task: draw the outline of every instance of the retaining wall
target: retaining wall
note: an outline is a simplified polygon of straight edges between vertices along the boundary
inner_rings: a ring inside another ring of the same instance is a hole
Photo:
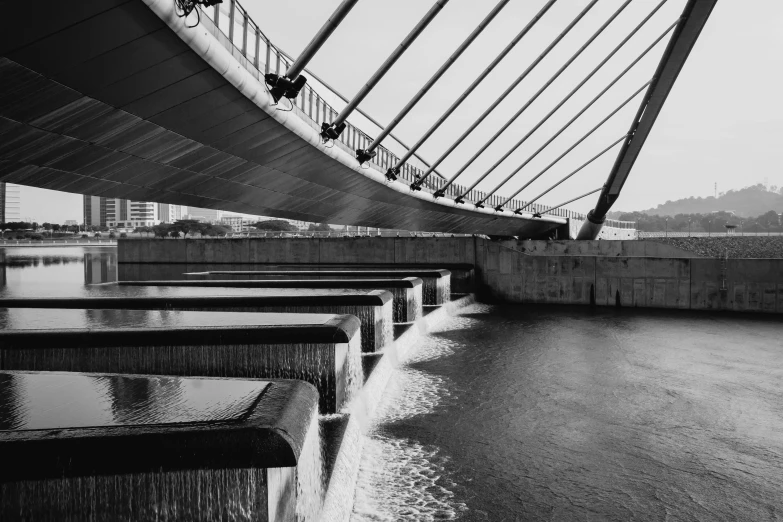
[[[252,258],[251,263],[333,265],[362,264],[419,265],[447,268],[457,265],[473,265],[475,274],[475,291],[483,298],[515,303],[595,304],[605,306],[628,306],[783,313],[783,259],[722,259],[702,258],[663,243],[635,241],[491,241],[476,237],[446,238],[378,238],[197,240],[144,240],[120,241],[118,261],[122,263],[159,262],[166,259],[191,267],[198,263],[247,263],[245,255]]]
[[[603,306],[620,306],[783,313],[783,259],[736,259],[637,257],[621,256],[564,256],[528,255],[508,248],[498,242],[487,242],[476,268],[480,298],[515,303],[592,304]]]
[[[692,252],[666,244],[654,241],[614,240],[578,241],[560,240],[545,241],[540,240],[522,240],[518,241],[505,241],[501,244],[520,250],[525,253],[533,255],[584,256],[616,256],[639,257],[665,257],[693,258],[701,257]]]

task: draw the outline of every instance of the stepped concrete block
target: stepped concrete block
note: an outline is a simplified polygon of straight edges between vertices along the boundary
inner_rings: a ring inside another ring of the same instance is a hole
[[[235,518],[280,522],[294,520],[298,513],[314,512],[319,507],[321,490],[306,488],[320,472],[317,390],[306,382],[105,374],[0,372],[0,449],[4,462],[0,469],[0,520],[149,520],[172,519],[206,520]]]
[[[316,314],[273,314],[112,310],[49,310],[3,309],[0,318],[5,327],[0,333],[0,370],[99,372],[188,376],[295,379],[307,381],[318,388],[321,413],[337,412],[360,389],[362,382],[360,324],[356,317],[348,315]]]
[[[423,282],[420,278],[412,277],[407,277],[400,279],[333,279],[311,280],[207,280],[185,281],[177,280],[159,281],[119,281],[118,286],[160,286],[183,287],[207,287],[281,289],[304,289],[383,290],[390,292],[393,296],[394,316],[394,323],[412,322],[423,316],[422,293]]]
[[[263,280],[278,279],[282,277],[299,280],[324,279],[397,279],[407,277],[417,277],[423,281],[422,289],[424,305],[442,305],[450,300],[451,288],[451,272],[444,269],[406,269],[376,270],[358,269],[350,270],[222,270],[199,272],[192,272],[185,274],[190,280]]]
[[[393,305],[391,292],[374,290],[361,294],[351,294],[269,295],[244,295],[125,297],[37,298],[0,298],[0,308],[88,309],[95,310],[105,309],[195,311],[223,311],[230,312],[335,314],[356,316],[361,321],[361,340],[363,352],[373,352],[381,350],[385,344],[393,340]]]

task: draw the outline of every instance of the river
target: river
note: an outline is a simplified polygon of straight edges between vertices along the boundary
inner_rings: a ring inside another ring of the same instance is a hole
[[[365,439],[353,516],[353,521],[458,519],[467,521],[566,520],[779,520],[783,519],[783,324],[777,317],[634,309],[544,306],[494,306],[479,304],[466,308],[422,338],[413,358],[393,374],[374,426]],[[113,248],[26,248],[2,250],[2,285],[0,297],[103,295],[116,277],[116,256]]]

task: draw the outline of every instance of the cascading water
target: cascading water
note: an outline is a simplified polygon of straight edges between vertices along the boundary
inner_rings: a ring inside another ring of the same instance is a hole
[[[342,405],[344,408],[351,402],[361,389],[364,383],[364,372],[362,364],[362,360],[361,341],[358,335],[354,335],[348,344],[348,351],[346,355],[345,368],[345,385],[344,387],[345,399]]]
[[[390,288],[389,290],[393,296],[393,319],[395,323],[401,323],[408,322],[407,314],[408,298],[408,293],[406,288]]]
[[[323,449],[321,431],[318,415],[313,415],[312,422],[304,441],[297,466],[297,492],[296,515],[297,522],[316,522],[319,518],[325,492]]]
[[[406,438],[395,436],[387,431],[387,426],[414,416],[430,413],[444,401],[448,401],[450,385],[442,379],[406,366],[391,370],[389,383],[377,408],[377,415],[371,427],[363,437],[363,448],[351,521],[390,521],[405,520],[418,521],[455,519],[465,509],[464,505],[453,501],[453,484],[444,471],[448,459],[435,448],[423,446]],[[440,338],[425,337],[420,339],[408,363],[449,355],[451,347]]]
[[[168,375],[264,378],[302,380],[313,384],[319,390],[319,410],[324,413],[338,409],[360,389],[363,381],[363,372],[361,364],[361,338],[358,331],[347,344],[346,359],[343,364],[344,382],[339,382],[335,357],[336,345],[320,344],[304,344],[163,346],[112,347],[11,349],[7,348],[0,351],[0,359],[3,369],[95,372]]]
[[[376,350],[381,350],[394,340],[394,329],[393,308],[394,304],[392,300],[388,300],[379,310],[376,309]]]
[[[375,306],[330,306],[326,307],[316,306],[271,306],[267,307],[242,307],[222,308],[218,311],[236,312],[281,313],[316,313],[348,315],[354,315],[360,320],[361,340],[361,352],[373,352],[380,349],[384,344],[376,344],[377,339],[376,330],[379,326]],[[393,319],[390,315],[387,321],[389,330],[393,332]],[[196,311],[204,311],[204,307],[192,309]],[[381,322],[382,328],[387,326]]]
[[[0,520],[72,521],[135,520],[182,521],[226,520],[249,521],[267,520],[267,501],[265,491],[267,485],[265,468],[241,468],[150,472],[103,476],[92,476],[9,483],[0,485]],[[40,502],[43,497],[47,502]]]
[[[423,290],[421,285],[414,287],[412,293],[408,300],[407,304],[408,310],[414,310],[413,321],[417,320],[421,318],[422,305],[423,299],[422,290]]]

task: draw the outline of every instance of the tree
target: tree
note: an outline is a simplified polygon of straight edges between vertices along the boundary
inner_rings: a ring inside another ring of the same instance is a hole
[[[290,232],[294,232],[299,230],[289,222],[285,220],[267,220],[255,223],[253,226],[259,230],[269,231]]]
[[[319,224],[310,224],[308,228],[308,231],[330,231],[331,229],[328,224],[324,224],[323,223]]]
[[[203,235],[210,236],[214,236],[225,235],[232,232],[232,229],[229,227],[221,225],[207,225],[199,231]]]
[[[195,220],[177,220],[174,224],[170,225],[170,230],[174,231],[175,230],[181,232],[185,238],[189,234],[199,233],[200,234],[211,225]]]
[[[166,224],[160,224],[152,227],[152,231],[155,237],[159,237],[163,238],[167,237],[170,231],[170,226]]]
[[[133,232],[135,233],[148,235],[149,234],[154,232],[152,228],[151,227],[143,226],[139,226],[141,227],[136,227]]]
[[[778,215],[775,211],[771,210],[756,218],[758,221],[768,227],[771,226],[778,226],[780,223],[780,219]]]

